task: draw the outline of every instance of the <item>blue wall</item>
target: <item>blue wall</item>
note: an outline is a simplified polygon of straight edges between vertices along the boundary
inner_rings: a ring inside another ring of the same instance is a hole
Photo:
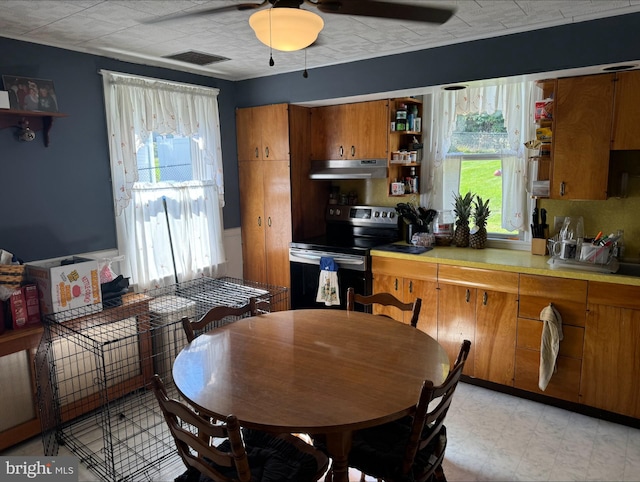
[[[240,226],[234,108],[282,102],[302,102],[468,81],[558,70],[640,59],[640,14],[632,14],[397,55],[310,70],[307,80],[298,72],[236,82],[231,82],[164,69],[145,66],[35,44],[0,38],[0,74],[49,79],[54,80],[60,110],[70,116],[55,120],[51,133],[51,146],[44,148],[40,132],[36,141],[28,143],[15,141],[13,128],[0,130],[0,205],[3,209],[0,219],[0,248],[7,249],[28,261],[116,247],[116,242],[101,78],[97,70],[106,69],[214,87],[221,89],[219,98],[226,197],[224,220],[226,229]]]

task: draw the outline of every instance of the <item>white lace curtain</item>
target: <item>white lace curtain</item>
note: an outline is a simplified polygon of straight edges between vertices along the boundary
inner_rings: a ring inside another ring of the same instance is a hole
[[[119,251],[126,256],[121,266],[122,274],[132,278],[133,283],[144,289],[192,279],[200,275],[215,276],[225,261],[222,238],[222,208],[224,204],[224,193],[218,105],[217,101],[218,89],[202,87],[106,71],[102,71],[110,152],[114,202]],[[153,132],[164,135],[194,136],[198,144],[197,155],[192,157],[192,181],[145,183],[138,182],[137,152]]]
[[[527,162],[524,142],[535,137],[535,126],[533,122],[533,110],[537,91],[534,82],[522,82],[493,86],[478,87],[455,91],[441,91],[434,95],[433,104],[433,134],[430,148],[431,160],[428,167],[427,194],[420,202],[438,209],[452,209],[452,192],[458,192],[461,158],[456,156],[446,156],[449,150],[457,116],[473,113],[486,113],[491,114],[502,110],[508,135],[509,149],[502,153],[502,180],[503,186],[502,227],[510,231],[517,230],[528,231],[528,205],[526,189]]]

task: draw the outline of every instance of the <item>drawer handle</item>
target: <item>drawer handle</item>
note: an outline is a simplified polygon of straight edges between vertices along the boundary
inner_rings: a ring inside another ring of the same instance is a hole
[[[486,291],[485,290],[483,297],[483,305],[485,305],[486,307],[488,299],[488,295]]]
[[[266,147],[265,148],[265,157],[268,158],[269,158],[269,150],[268,146]]]
[[[261,218],[259,215],[258,220],[258,226],[261,226],[262,220],[261,222]]]
[[[409,292],[412,293],[413,293],[413,283],[411,280],[409,283]]]
[[[395,291],[398,291],[398,280],[396,277],[395,282]]]
[[[354,157],[355,157],[355,153],[356,151],[355,146],[352,145],[351,148],[351,156]]]
[[[340,146],[339,149],[339,156],[342,157],[344,156],[344,150],[343,146]]]
[[[465,301],[468,303],[470,302],[470,291],[468,288],[466,291]]]
[[[255,149],[255,157],[256,159],[259,158],[259,149],[257,146]]]
[[[561,182],[560,187],[560,196],[564,196],[565,194],[565,182]]]

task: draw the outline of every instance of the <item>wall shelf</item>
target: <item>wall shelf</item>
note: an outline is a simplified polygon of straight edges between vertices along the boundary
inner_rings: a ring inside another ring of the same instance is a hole
[[[67,117],[67,114],[55,112],[29,111],[10,109],[0,109],[0,129],[12,127],[19,128],[21,122],[27,121],[30,129],[34,131],[42,130],[43,134],[43,139],[45,147],[49,147],[50,139],[49,134],[54,118]]]

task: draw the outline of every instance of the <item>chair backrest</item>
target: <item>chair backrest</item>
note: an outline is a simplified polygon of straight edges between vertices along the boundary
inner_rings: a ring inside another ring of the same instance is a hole
[[[454,365],[443,384],[436,387],[428,380],[424,382],[414,416],[410,435],[403,462],[402,473],[407,475],[413,466],[416,455],[419,451],[430,445],[439,434],[443,424],[470,350],[471,344],[470,340],[464,340],[461,346],[459,354]],[[428,480],[435,469],[440,466],[444,457],[445,445],[437,448],[433,454],[437,460],[431,460],[426,472],[419,474],[414,474],[416,480]]]
[[[182,318],[182,323],[188,342],[190,342],[211,323],[218,322],[227,317],[231,316],[236,317],[255,316],[257,311],[255,298],[250,298],[249,303],[240,307],[217,306],[212,308],[197,321],[191,321],[189,317]]]
[[[380,293],[368,296],[356,294],[353,288],[349,287],[347,291],[347,311],[353,311],[356,303],[361,304],[366,306],[374,304],[378,304],[386,306],[393,306],[405,312],[411,312],[412,314],[410,322],[411,326],[416,327],[418,322],[422,302],[421,298],[416,298],[414,302],[405,303],[401,301],[393,295],[389,293]]]
[[[165,387],[159,376],[155,375],[152,381],[153,390],[176,444],[178,452],[187,467],[196,469],[202,474],[217,482],[237,480],[241,482],[247,482],[251,480],[251,476],[248,458],[241,434],[240,426],[235,416],[231,415],[221,424],[215,425],[210,422],[208,417],[200,415],[184,403],[168,397]],[[224,467],[234,467],[238,475],[232,479],[224,475],[214,468],[207,460]],[[226,438],[229,442],[230,452],[221,451],[210,443],[214,439],[220,443]]]

